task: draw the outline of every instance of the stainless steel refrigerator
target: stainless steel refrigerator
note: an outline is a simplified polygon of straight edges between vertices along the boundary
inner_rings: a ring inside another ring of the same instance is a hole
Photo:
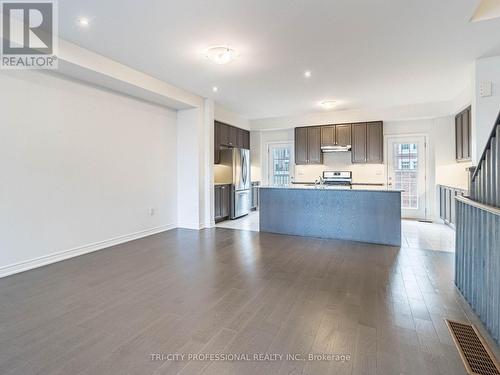
[[[250,153],[248,149],[231,148],[220,151],[220,164],[223,169],[227,179],[232,181],[230,218],[233,219],[243,216],[249,213],[251,208],[251,189],[250,166]]]

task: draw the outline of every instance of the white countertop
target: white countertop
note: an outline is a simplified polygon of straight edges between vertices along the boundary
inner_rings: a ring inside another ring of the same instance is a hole
[[[289,185],[263,185],[259,188],[280,189],[291,189],[295,190],[299,189],[306,190],[324,190],[361,191],[387,192],[401,192],[404,190],[398,189],[390,188],[385,185],[381,186],[371,185],[355,185],[351,186],[333,185],[316,185],[312,186],[308,184],[293,184]]]

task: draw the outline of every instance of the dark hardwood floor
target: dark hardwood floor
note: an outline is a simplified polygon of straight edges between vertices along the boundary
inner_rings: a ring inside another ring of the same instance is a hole
[[[0,374],[60,374],[205,374],[425,374],[462,375],[465,371],[444,322],[444,318],[467,320],[452,280],[454,253],[423,251],[339,241],[301,238],[219,228],[206,231],[174,230],[9,277],[0,280]],[[154,353],[164,354],[217,353],[302,353],[333,353],[350,355],[349,361],[191,361],[151,360]]]

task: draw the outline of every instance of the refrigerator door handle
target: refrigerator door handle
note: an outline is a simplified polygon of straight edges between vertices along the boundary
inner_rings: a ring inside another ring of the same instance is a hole
[[[247,170],[246,155],[244,152],[242,155],[242,176],[243,184],[246,188],[247,182]]]

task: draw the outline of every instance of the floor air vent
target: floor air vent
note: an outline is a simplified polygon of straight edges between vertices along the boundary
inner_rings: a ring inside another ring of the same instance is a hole
[[[477,331],[471,324],[458,322],[449,320],[445,320],[468,373],[472,375],[500,375],[500,369],[493,354],[487,345]]]

